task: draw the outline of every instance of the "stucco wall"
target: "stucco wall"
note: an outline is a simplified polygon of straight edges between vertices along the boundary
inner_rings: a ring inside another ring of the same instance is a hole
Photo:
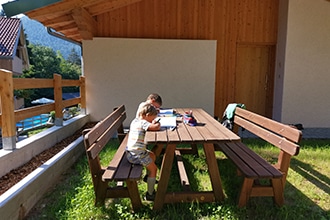
[[[125,104],[128,117],[124,126],[129,126],[130,121],[134,118],[137,107],[140,102],[145,100],[149,93],[155,92],[160,94],[163,99],[163,107],[202,107],[213,116],[214,108],[215,70],[216,50],[216,41],[206,40],[172,40],[138,39],[102,38],[95,38],[91,41],[83,41],[84,74],[86,78],[87,102],[87,112],[90,113],[91,120],[99,120],[103,118],[112,111],[112,108],[121,104]]]
[[[283,88],[282,116],[281,121],[287,123],[301,123],[306,127],[330,127],[330,94],[329,96],[330,89],[329,85],[330,79],[330,12],[330,2],[323,0],[290,0],[288,4],[288,14],[285,57]]]

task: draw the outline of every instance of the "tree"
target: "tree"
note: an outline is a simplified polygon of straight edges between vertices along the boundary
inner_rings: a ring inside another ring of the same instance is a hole
[[[79,79],[79,77],[81,74],[81,66],[76,64],[69,61],[64,60],[64,59],[61,55],[61,64],[60,64],[62,76],[63,79]],[[78,92],[80,88],[76,87],[66,87],[62,89],[64,93],[74,92]]]
[[[70,63],[69,61],[66,61],[60,53],[56,53],[52,48],[39,45],[28,44],[28,50],[30,61],[30,69],[24,71],[20,77],[25,78],[47,78],[52,79],[54,73],[62,75],[62,79],[78,79],[81,74],[81,68],[79,65]],[[54,93],[53,88],[45,88],[41,89],[34,89],[23,91],[19,91],[15,92],[15,95],[25,98],[25,106],[31,106],[31,101],[39,98],[44,97],[52,99],[54,98]],[[78,92],[80,88],[74,87],[69,87],[67,88],[63,88],[63,92]]]
[[[81,66],[81,57],[77,52],[75,49],[76,48],[72,48],[70,53],[67,59],[67,60],[69,63],[74,64],[80,66]]]
[[[30,44],[27,46],[31,49],[27,51],[30,53],[29,55],[31,67],[27,74],[24,76],[27,78],[53,78],[53,74],[56,73],[60,73],[61,71],[60,66],[61,60],[51,48],[39,45],[36,45]]]

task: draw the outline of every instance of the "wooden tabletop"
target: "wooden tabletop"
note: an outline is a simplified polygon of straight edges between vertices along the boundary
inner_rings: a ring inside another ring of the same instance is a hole
[[[156,131],[148,132],[146,134],[146,143],[169,143],[186,142],[203,143],[208,142],[231,141],[235,141],[240,140],[240,137],[223,126],[216,120],[210,115],[201,108],[179,108],[175,109],[177,113],[182,115],[186,112],[192,111],[193,115],[197,121],[197,125],[193,126],[183,123],[182,117],[177,117],[177,128],[173,131],[168,128],[167,129],[163,128],[159,131],[155,132]]]

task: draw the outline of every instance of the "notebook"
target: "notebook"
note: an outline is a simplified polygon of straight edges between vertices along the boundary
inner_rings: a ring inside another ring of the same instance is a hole
[[[176,127],[177,123],[176,125],[176,116],[170,116],[168,117],[160,117],[156,118],[161,120],[160,121],[161,127],[167,128]]]

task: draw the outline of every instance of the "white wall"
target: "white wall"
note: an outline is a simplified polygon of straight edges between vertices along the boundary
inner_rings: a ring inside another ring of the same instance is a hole
[[[149,39],[95,38],[91,41],[83,41],[84,74],[86,78],[87,102],[87,113],[91,113],[91,120],[98,120],[102,119],[111,112],[114,107],[121,104],[125,104],[128,116],[125,126],[129,126],[130,121],[134,118],[137,107],[140,102],[145,100],[150,93],[159,93],[163,100],[163,107],[202,107],[213,116],[214,108],[215,72],[216,50],[216,41],[206,40],[171,40]]]
[[[323,0],[288,0],[288,9],[287,32],[286,39],[285,54],[278,53],[278,62],[284,55],[284,70],[283,87],[282,112],[281,121],[287,123],[301,123],[306,127],[330,127],[330,69],[330,2]],[[276,65],[280,65],[279,61]]]

